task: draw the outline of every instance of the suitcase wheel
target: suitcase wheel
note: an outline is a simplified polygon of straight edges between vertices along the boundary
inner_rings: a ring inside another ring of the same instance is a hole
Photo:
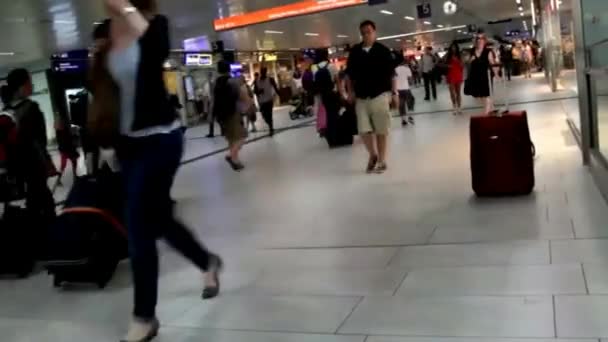
[[[62,286],[63,280],[57,276],[54,276],[53,281],[53,287],[56,288],[61,288]]]

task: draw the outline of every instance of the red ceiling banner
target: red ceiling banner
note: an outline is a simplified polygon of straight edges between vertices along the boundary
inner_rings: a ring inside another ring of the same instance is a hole
[[[219,19],[214,20],[214,29],[217,31],[223,31],[271,21],[276,20],[293,17],[311,14],[337,9],[366,4],[369,0],[306,0],[295,3],[256,11]]]

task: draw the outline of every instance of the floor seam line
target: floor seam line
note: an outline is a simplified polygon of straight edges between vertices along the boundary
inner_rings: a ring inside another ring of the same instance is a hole
[[[555,295],[552,295],[552,302],[553,314],[554,332],[554,338],[557,338],[558,336],[557,330],[557,326],[556,307],[556,300]]]
[[[403,284],[408,276],[410,272],[409,269],[402,278],[400,282],[394,291],[392,295],[392,297],[395,297],[403,285]]]
[[[358,301],[352,309],[350,313],[348,314],[335,331],[334,334],[334,335],[338,335],[338,334],[340,330],[345,324],[347,321],[353,314],[357,308],[364,299],[366,297],[362,296],[361,296]]]
[[[551,265],[553,264],[552,249],[552,240],[548,240],[548,244],[549,260],[549,265]]]
[[[586,273],[584,265],[584,263],[580,263],[583,279],[586,292],[587,295],[590,295],[590,292],[587,279]]]

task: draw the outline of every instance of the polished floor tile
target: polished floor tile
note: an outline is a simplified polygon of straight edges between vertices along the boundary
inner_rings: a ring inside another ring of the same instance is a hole
[[[448,336],[463,337],[485,336],[498,337],[522,337],[545,338],[554,336],[552,297],[531,297],[437,297],[427,298],[405,297],[390,298],[378,297],[364,299],[340,330],[341,333],[357,333],[374,335]]]
[[[394,266],[409,267],[414,268],[437,267],[464,266],[503,265],[524,265],[545,264],[549,264],[549,251],[548,242],[540,241],[510,241],[512,242],[494,243],[466,244],[422,246],[402,247],[397,255],[390,265]]]
[[[566,338],[574,337],[581,338],[608,338],[608,296],[556,296],[555,301],[556,318],[557,332],[559,337]]]
[[[467,338],[445,337],[387,337],[371,336],[365,342],[598,342],[587,339],[524,339],[502,338]]]
[[[167,338],[166,342],[199,342],[203,341],[218,342],[364,342],[366,336],[347,336],[307,334],[295,333],[276,333],[243,331],[236,331],[209,329],[194,329],[186,328],[164,327],[160,332],[166,336],[170,336],[174,338],[172,341]],[[166,340],[161,337],[161,342]]]
[[[585,294],[586,292],[581,265],[574,264],[572,265],[515,266],[473,267],[416,269],[409,272],[397,293],[398,295],[417,296],[452,296],[465,295],[469,296],[488,295],[541,295],[564,294]]]
[[[360,297],[297,297],[275,296],[226,296],[193,308],[176,319],[166,323],[172,326],[202,328],[233,329],[263,331],[275,331],[309,333],[334,333],[339,326],[360,300]]]
[[[563,241],[552,241],[551,243],[552,263],[608,263],[608,240],[565,240]]]
[[[247,294],[293,295],[321,295],[352,296],[393,295],[406,274],[406,271],[394,269],[384,270],[304,270],[282,271],[269,271],[261,272],[252,284],[239,290],[238,293]]]
[[[588,289],[591,294],[608,294],[608,264],[584,264],[583,267],[585,272],[585,276],[587,283]]]

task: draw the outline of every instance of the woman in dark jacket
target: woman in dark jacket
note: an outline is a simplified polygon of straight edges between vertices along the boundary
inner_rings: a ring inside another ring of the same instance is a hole
[[[27,186],[26,201],[26,206],[29,212],[36,218],[47,222],[55,217],[55,202],[47,183],[48,177],[53,175],[55,170],[47,150],[47,142],[46,125],[44,116],[37,103],[29,99],[33,92],[33,85],[29,72],[24,69],[15,69],[7,76],[7,85],[3,89],[3,101],[5,101],[5,109],[13,114],[18,126],[16,162],[19,172],[23,175]]]
[[[215,297],[219,292],[218,274],[223,264],[218,256],[205,250],[189,230],[174,217],[170,192],[183,152],[183,134],[178,116],[170,101],[163,79],[163,65],[169,54],[169,27],[167,18],[156,14],[156,3],[152,0],[104,0],[111,18],[110,27],[110,47],[105,56],[105,63],[96,63],[96,67],[106,68],[120,94],[115,98],[118,115],[119,141],[117,151],[126,182],[127,204],[126,223],[129,233],[130,252],[134,286],[135,306],[129,331],[122,341],[129,342],[149,341],[158,334],[159,324],[156,315],[159,259],[156,242],[160,236],[198,267],[204,274],[205,287],[202,294],[203,299]],[[104,97],[102,101],[111,101]]]

